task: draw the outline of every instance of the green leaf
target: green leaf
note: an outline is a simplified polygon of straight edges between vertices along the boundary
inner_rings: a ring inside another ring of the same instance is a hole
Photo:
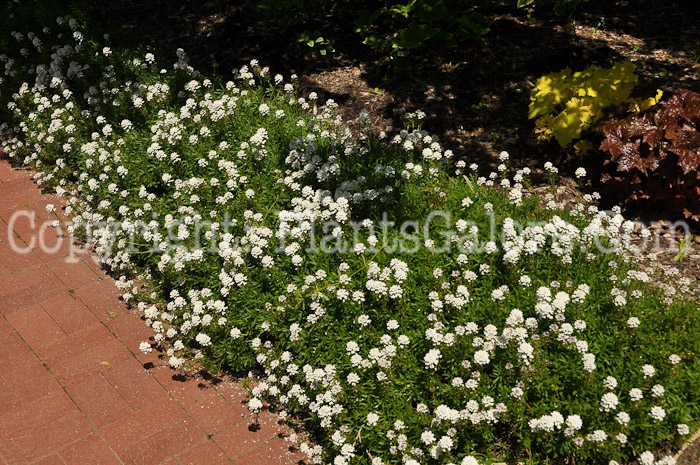
[[[408,28],[401,29],[395,34],[393,47],[396,48],[400,47],[411,48],[415,48],[421,46],[426,41],[432,37],[441,30],[424,24],[411,23]]]
[[[554,9],[554,11],[557,16],[559,16],[563,14],[566,10],[567,9],[567,5],[565,1],[560,0],[555,4]]]
[[[678,254],[674,258],[674,262],[681,262],[685,255],[691,250],[690,243],[693,237],[691,233],[685,237],[680,246]]]
[[[440,30],[434,37],[436,39],[443,42],[447,42],[452,40],[454,36],[453,34],[449,32],[444,30]]]
[[[452,22],[452,13],[448,11],[445,7],[443,2],[439,1],[434,5],[424,5],[424,11],[422,11],[420,16],[422,20],[428,24],[432,24],[433,22],[446,20]],[[460,11],[464,9],[461,7]]]
[[[474,14],[467,14],[457,19],[457,23],[461,26],[461,32],[465,35],[472,38],[479,38],[486,35],[490,31],[489,25],[482,16]]]
[[[364,44],[368,45],[373,48],[381,50],[385,48],[387,44],[386,40],[376,36],[367,36],[363,41]]]
[[[408,18],[409,13],[414,9],[416,4],[417,0],[410,0],[407,5],[395,5],[390,8],[390,12],[394,13],[396,15],[403,16],[404,18]]]
[[[377,19],[385,10],[384,8],[380,8],[371,12],[368,10],[361,10],[357,12],[357,18],[354,22],[356,26],[355,31],[358,33],[363,32],[373,25]]]

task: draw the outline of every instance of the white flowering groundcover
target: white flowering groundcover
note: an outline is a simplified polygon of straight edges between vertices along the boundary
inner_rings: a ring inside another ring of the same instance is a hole
[[[361,135],[343,129],[332,101],[318,107],[313,95],[305,99],[296,95],[294,85],[255,63],[237,70],[233,81],[221,84],[194,71],[180,52],[176,64],[166,66],[151,53],[109,47],[109,38],[87,39],[76,21],[61,18],[46,27],[24,32],[2,29],[0,100],[6,110],[0,141],[13,159],[37,169],[36,181],[68,199],[69,231],[89,240],[119,279],[126,300],[134,301],[155,333],[156,344],[142,343],[142,351],[163,350],[171,366],[184,369],[191,359],[236,371],[258,370],[261,377],[252,392],[251,410],[260,411],[264,400],[276,404],[286,418],[303,420],[313,441],[297,441],[313,463],[354,464],[486,464],[510,459],[532,464],[672,464],[674,459],[653,454],[662,446],[679,444],[698,425],[700,378],[697,307],[689,298],[689,282],[662,268],[638,269],[627,250],[632,223],[597,210],[594,197],[584,195],[574,209],[563,210],[526,193],[529,170],[511,171],[504,152],[498,171],[483,179],[420,128],[421,112],[408,115],[406,129],[395,134],[371,134],[365,113],[360,117]],[[133,276],[148,282],[153,292],[143,295],[133,286]]]

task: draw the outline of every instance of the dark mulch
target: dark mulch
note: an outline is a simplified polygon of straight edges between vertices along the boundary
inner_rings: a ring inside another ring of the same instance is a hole
[[[677,460],[677,465],[700,465],[700,438],[697,439],[681,453]]]

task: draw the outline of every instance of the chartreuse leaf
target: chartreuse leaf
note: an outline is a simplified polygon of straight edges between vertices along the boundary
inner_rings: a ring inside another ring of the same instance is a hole
[[[604,108],[630,101],[633,110],[642,111],[659,102],[661,94],[645,100],[631,100],[630,95],[638,80],[633,63],[627,62],[615,62],[611,68],[603,68],[592,66],[584,70],[573,72],[567,69],[540,77],[530,95],[529,118],[536,119],[535,133],[539,141],[548,140],[554,137],[562,147],[569,146],[602,117]],[[583,143],[575,147],[578,152],[582,152],[589,147]]]

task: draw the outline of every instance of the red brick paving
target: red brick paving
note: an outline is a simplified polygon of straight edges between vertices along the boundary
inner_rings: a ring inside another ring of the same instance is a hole
[[[7,315],[31,306],[34,304],[68,291],[66,287],[53,273],[49,268],[42,264],[33,267],[19,271],[10,270],[13,274],[8,278],[3,278],[0,288],[0,313]],[[6,248],[8,243],[4,242],[0,244],[0,248]]]
[[[193,448],[177,457],[177,461],[182,465],[230,465],[230,462],[226,453],[213,441],[208,441],[201,445]]]
[[[17,333],[15,332],[4,337],[0,337],[0,347],[2,347],[2,351],[0,351],[0,363],[10,360],[17,356],[29,351],[30,349]]]
[[[275,438],[283,432],[284,428],[272,421],[263,421],[257,423],[248,421],[240,421],[235,424],[226,430],[214,435],[212,439],[230,456],[236,456],[241,457],[259,448],[269,441]],[[259,416],[264,417],[266,412]]]
[[[0,446],[3,457],[8,464],[17,464],[30,463],[54,452],[59,449],[93,433],[93,429],[86,418],[78,410],[74,410],[69,413],[51,422],[41,426],[6,443]]]
[[[144,355],[137,351],[139,343],[151,337],[151,329],[121,301],[114,284],[86,250],[75,245],[59,229],[43,226],[57,218],[45,211],[46,204],[63,205],[61,200],[41,193],[31,180],[29,171],[12,168],[0,151],[0,348],[0,465],[224,465],[291,465],[303,458],[280,436],[288,429],[265,411],[257,422],[245,406],[245,389],[240,385],[197,375],[185,379],[176,375],[154,354]]]
[[[60,449],[59,454],[60,458],[68,465],[82,465],[92,463],[102,465],[121,465],[122,463],[119,458],[110,447],[108,443],[98,434],[92,434]]]
[[[59,363],[70,359],[105,344],[113,339],[112,335],[107,328],[98,322],[70,334],[57,339],[48,344],[33,348],[36,353],[47,363],[52,367]]]
[[[121,453],[120,457],[126,465],[134,465],[159,464],[175,455],[179,454],[208,440],[203,430],[190,418],[186,418],[162,430],[133,443]]]
[[[280,437],[276,437],[262,446],[255,449],[248,454],[236,460],[236,465],[268,465],[272,463],[295,463],[304,459],[304,455],[298,451],[291,449],[289,442]]]
[[[65,465],[65,463],[58,455],[54,454],[51,455],[39,460],[32,463],[32,465]]]
[[[83,352],[77,356],[65,361],[57,363],[51,370],[53,375],[64,385],[101,371],[106,371],[113,365],[132,356],[126,347],[119,340],[115,339],[107,342],[105,344],[90,350]]]
[[[28,346],[38,348],[49,344],[57,340],[65,334],[52,317],[39,305],[34,305],[31,307],[11,314],[6,317],[8,321],[22,337]]]
[[[60,385],[40,359],[31,350],[8,361],[4,361],[0,366],[0,374],[20,400],[24,403],[26,403],[43,396],[61,387]]]
[[[41,426],[51,422],[76,409],[70,397],[63,390],[59,389],[40,398],[25,404],[22,408],[7,414],[0,417],[0,443],[7,443],[15,437],[23,435]]]
[[[138,362],[135,358],[131,357],[114,365],[108,370],[104,370],[102,373],[112,386],[133,410],[138,410],[156,401],[166,397],[167,393],[149,372],[144,369],[142,364]]]
[[[9,412],[13,412],[22,405],[22,404],[19,398],[12,390],[9,384],[0,376],[0,415],[2,415]]]
[[[82,329],[99,323],[99,321],[91,311],[76,297],[74,293],[68,293],[46,300],[40,304],[66,334],[74,334]]]
[[[186,413],[177,402],[170,398],[166,398],[147,406],[101,429],[101,436],[120,454],[131,445],[146,437],[161,431],[186,417]]]
[[[71,290],[75,290],[94,282],[98,282],[99,278],[88,266],[79,259],[73,262],[67,260],[63,257],[59,257],[45,263],[63,283]]]
[[[101,373],[97,373],[89,377],[70,384],[66,387],[66,391],[82,412],[91,422],[98,429],[99,429],[124,417],[130,414],[132,410],[126,402]]]

